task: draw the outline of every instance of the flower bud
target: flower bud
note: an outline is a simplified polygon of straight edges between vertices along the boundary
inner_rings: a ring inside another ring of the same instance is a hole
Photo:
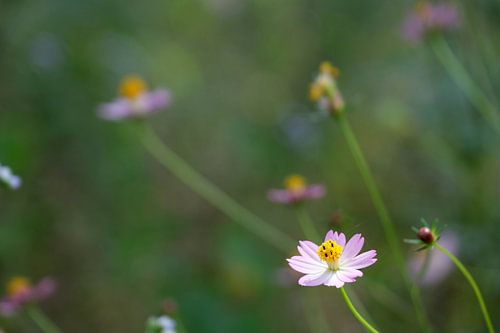
[[[435,239],[435,237],[431,229],[427,227],[421,227],[418,231],[417,235],[420,240],[424,243],[426,244],[430,244],[434,243]]]

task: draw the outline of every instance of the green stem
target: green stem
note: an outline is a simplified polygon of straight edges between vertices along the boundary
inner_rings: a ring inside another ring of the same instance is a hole
[[[431,263],[432,257],[432,251],[425,251],[425,257],[423,260],[422,266],[420,268],[419,272],[417,273],[416,280],[417,282],[421,283],[423,279],[424,279],[426,275],[428,270]]]
[[[399,244],[399,240],[393,223],[386,208],[370,169],[365,159],[358,142],[347,119],[344,114],[345,110],[336,116],[336,119],[348,145],[357,166],[367,188],[373,204],[381,222],[388,243],[403,277],[405,285],[409,293],[416,312],[418,322],[423,332],[429,332],[429,327],[422,300],[418,291],[413,285],[407,269],[403,254]]]
[[[307,211],[306,207],[302,204],[300,204],[295,207],[296,215],[302,230],[306,238],[314,242],[320,241],[321,239],[320,235],[317,230]]]
[[[342,287],[343,288],[339,288],[346,303],[350,310],[353,314],[364,327],[370,332],[374,333],[378,333],[379,331],[377,330],[366,321],[355,308],[352,303],[344,288]]]
[[[62,331],[35,305],[30,305],[32,306],[27,307],[26,311],[28,315],[37,325],[41,330],[42,332],[47,333],[62,333]]]
[[[482,115],[491,125],[498,134],[500,134],[500,120],[496,108],[486,95],[471,77],[443,37],[437,37],[431,41],[431,45],[438,59],[455,82],[465,95],[470,102]]]
[[[169,148],[165,145],[150,126],[146,125],[142,133],[141,138],[143,144],[150,153],[164,166],[192,190],[198,194],[233,220],[254,233],[270,244],[288,254],[290,250],[294,247],[295,243],[291,238],[252,213],[242,206],[196,171],[186,162]]]
[[[475,294],[478,301],[489,333],[494,333],[494,328],[484,300],[479,288],[477,284],[472,276],[462,263],[461,263],[459,259],[446,249],[439,244],[435,242],[434,246],[443,253],[451,259],[463,274],[471,286]]]

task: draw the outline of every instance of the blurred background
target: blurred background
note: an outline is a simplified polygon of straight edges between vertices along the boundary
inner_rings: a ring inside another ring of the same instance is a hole
[[[500,138],[469,103],[426,44],[410,45],[401,39],[401,25],[406,13],[414,7],[413,1],[185,0],[106,1],[98,0],[4,0],[0,2],[0,160],[24,179],[20,191],[0,191],[0,283],[17,274],[36,280],[52,275],[59,283],[58,293],[41,306],[65,332],[142,332],[147,316],[160,313],[165,298],[176,299],[179,315],[189,332],[309,332],[304,313],[305,289],[296,286],[296,277],[286,269],[285,256],[236,224],[183,185],[146,152],[130,122],[109,123],[95,116],[98,104],[115,98],[121,77],[132,72],[142,75],[153,87],[170,87],[174,97],[174,106],[150,119],[164,141],[198,170],[248,208],[297,240],[304,239],[292,210],[266,201],[268,188],[281,187],[284,176],[297,172],[313,183],[325,183],[328,196],[307,206],[322,234],[330,228],[366,235],[366,248],[377,248],[380,258],[353,287],[375,324],[387,333],[416,330],[414,314],[364,185],[335,121],[317,112],[307,97],[309,86],[322,60],[330,60],[341,69],[339,84],[350,111],[349,116],[402,239],[414,237],[410,228],[421,220],[439,218],[453,239],[456,252],[477,279],[498,328],[500,305],[500,223]],[[500,96],[500,3],[495,0],[455,1],[463,16],[462,28],[446,37],[477,82],[492,98]],[[441,279],[421,287],[428,311],[438,332],[485,332],[484,323],[472,291],[458,271],[450,270]],[[335,288],[317,287],[333,332],[363,332]],[[21,316],[0,322],[6,332],[37,332],[32,324]],[[415,248],[401,243],[411,259]]]

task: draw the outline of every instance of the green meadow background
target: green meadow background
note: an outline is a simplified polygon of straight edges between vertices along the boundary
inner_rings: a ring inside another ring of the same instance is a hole
[[[308,98],[308,88],[322,60],[331,60],[342,71],[338,82],[348,106],[350,119],[398,229],[403,249],[412,257],[414,248],[402,242],[413,235],[410,227],[435,218],[459,238],[459,256],[478,280],[496,326],[500,328],[500,259],[500,138],[465,98],[426,44],[412,46],[401,39],[400,26],[413,1],[227,0],[1,0],[0,5],[0,163],[11,166],[24,182],[20,191],[0,191],[0,284],[14,275],[25,275],[35,281],[49,275],[59,282],[59,292],[41,306],[64,332],[143,332],[147,316],[161,313],[163,299],[174,298],[187,332],[309,332],[304,310],[306,290],[295,285],[296,276],[287,275],[285,255],[233,222],[177,180],[145,151],[131,122],[109,123],[95,116],[98,104],[115,98],[119,81],[128,73],[140,74],[154,87],[169,87],[175,100],[172,107],[151,117],[152,125],[171,148],[247,208],[297,240],[304,239],[292,210],[267,202],[267,189],[282,186],[283,177],[299,172],[312,183],[325,183],[328,196],[307,206],[320,232],[335,228],[366,235],[366,249],[377,248],[379,259],[352,288],[375,324],[385,332],[416,332],[416,319],[368,194],[336,122],[317,112]],[[463,16],[462,29],[446,37],[459,57],[500,111],[500,4],[497,0],[455,1]],[[473,292],[456,269],[438,284],[420,289],[437,332],[486,332]],[[333,332],[363,332],[335,288],[316,288]],[[22,315],[0,322],[6,332],[38,332]]]

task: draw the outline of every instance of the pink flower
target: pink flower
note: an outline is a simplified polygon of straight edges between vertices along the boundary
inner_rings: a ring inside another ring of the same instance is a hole
[[[346,244],[346,238],[344,234],[330,231],[326,235],[323,243],[319,246],[310,241],[299,241],[298,250],[301,256],[295,256],[287,260],[290,266],[295,270],[304,274],[298,281],[299,285],[306,286],[316,286],[320,285],[333,286],[340,288],[346,283],[351,283],[355,282],[357,278],[363,276],[363,274],[360,269],[370,266],[376,262],[376,250],[371,250],[359,254],[364,243],[364,238],[359,234],[355,234]]]
[[[298,175],[291,175],[284,180],[285,188],[283,189],[271,189],[268,193],[268,199],[273,202],[277,203],[286,204],[294,204],[302,202],[302,201],[318,199],[325,195],[325,187],[320,184],[316,184],[308,185],[304,178]]]
[[[129,76],[124,79],[120,86],[120,97],[111,102],[102,104],[99,108],[98,112],[99,116],[106,120],[117,121],[128,118],[139,118],[154,113],[163,108],[171,105],[171,96],[169,91],[165,89],[159,89],[152,91],[147,91],[146,83],[139,76]]]
[[[416,43],[421,41],[423,39],[430,33],[438,31],[447,31],[455,29],[461,24],[457,8],[453,4],[442,3],[434,4],[427,2],[419,2],[416,7],[406,18],[403,24],[402,33],[403,37],[410,42]]]
[[[27,279],[23,277],[13,277],[7,285],[7,295],[0,300],[0,314],[4,316],[9,316],[13,315],[20,310],[27,304],[45,299],[51,296],[54,292],[56,288],[55,282],[50,278],[44,278],[35,285],[31,285]]]

